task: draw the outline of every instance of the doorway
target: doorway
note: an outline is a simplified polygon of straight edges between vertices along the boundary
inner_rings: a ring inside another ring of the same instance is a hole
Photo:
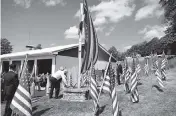
[[[37,67],[38,71],[37,69],[38,74],[42,74],[42,73],[46,74],[47,73],[51,74],[52,66],[52,59],[40,59],[42,60],[37,60]]]

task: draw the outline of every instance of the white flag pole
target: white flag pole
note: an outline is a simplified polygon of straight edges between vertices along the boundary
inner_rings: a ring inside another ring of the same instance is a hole
[[[78,53],[79,67],[78,78],[77,82],[78,80],[77,84],[78,82],[78,88],[80,88],[81,74],[81,61],[82,57],[81,59],[82,49],[82,41],[83,35],[80,31],[79,36],[79,44]],[[83,14],[83,3],[80,3],[80,21],[81,21],[85,20],[82,18],[84,17]]]

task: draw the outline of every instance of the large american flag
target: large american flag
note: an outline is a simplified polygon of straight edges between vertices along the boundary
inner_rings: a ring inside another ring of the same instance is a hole
[[[94,27],[92,19],[90,14],[89,11],[88,7],[87,2],[86,0],[83,0],[84,18],[83,22],[80,23],[83,23],[83,26],[80,26],[80,28],[84,27],[85,35],[85,43],[83,51],[84,54],[83,59],[81,70],[81,73],[84,73],[90,69],[91,65],[91,61],[93,60],[93,64],[95,64],[98,58],[98,40],[95,28]],[[80,30],[82,30],[81,28]]]
[[[111,62],[109,65],[109,71],[110,83],[110,87],[112,102],[112,104],[113,116],[119,116],[120,114],[119,108],[119,104],[117,98],[117,94],[115,86],[115,78],[114,73]]]
[[[137,86],[138,83],[137,78],[137,72],[135,68],[135,62],[134,57],[133,60],[132,68],[133,68],[135,69],[131,69],[133,70],[131,78],[131,88],[130,86],[131,98],[132,102],[135,103],[139,101],[139,96]]]
[[[12,101],[11,104],[11,108],[14,109],[16,108],[17,109],[26,116],[32,116],[32,106],[31,101],[30,88],[30,84],[29,79],[30,75],[28,75],[27,61],[26,59],[24,66],[22,70],[22,72],[19,85],[18,86],[17,91],[16,91]]]
[[[91,74],[90,87],[90,94],[92,98],[94,101],[95,107],[99,106],[98,105],[98,93],[97,82],[96,84],[95,78],[96,78],[94,65],[92,63]]]

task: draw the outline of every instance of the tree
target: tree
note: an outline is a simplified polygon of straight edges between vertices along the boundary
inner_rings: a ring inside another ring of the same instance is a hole
[[[118,52],[117,49],[113,46],[107,51],[111,54],[112,52],[112,56],[116,58],[116,60],[118,56]]]
[[[108,52],[113,54],[111,55],[115,58],[117,59],[115,60],[123,60],[124,58],[124,54],[117,51],[117,50],[113,45],[108,51]]]
[[[160,3],[161,4],[165,11],[164,14],[165,18],[165,22],[169,24],[169,26],[166,31],[166,34],[169,34],[171,36],[175,36],[176,34],[176,0],[160,0],[159,4]]]
[[[4,54],[11,53],[13,49],[11,43],[5,38],[1,38],[1,55]]]

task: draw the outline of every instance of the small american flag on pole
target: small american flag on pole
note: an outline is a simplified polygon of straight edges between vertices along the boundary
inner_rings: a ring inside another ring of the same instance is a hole
[[[103,91],[105,91],[110,93],[110,79],[109,75],[106,75],[105,80],[103,84],[103,89],[102,87]]]
[[[125,58],[125,70],[124,75],[125,81],[124,85],[126,93],[129,93],[129,84],[128,84],[131,74],[131,73],[128,66],[127,58]]]
[[[119,109],[119,104],[117,98],[117,94],[115,86],[115,80],[114,71],[113,71],[111,63],[109,65],[109,71],[110,83],[110,87],[112,102],[112,104],[113,116],[120,116],[121,115]]]
[[[137,64],[136,69],[137,74],[139,74],[141,70],[141,68],[138,57],[136,59]]]
[[[166,80],[166,67],[167,59],[166,59],[164,51],[163,52],[162,57],[161,70],[162,79],[165,80]]]
[[[90,87],[90,94],[94,102],[95,108],[99,107],[98,106],[98,91],[97,84],[95,80],[96,76],[95,78],[96,74],[95,76],[95,69],[92,61],[91,74]]]
[[[124,85],[126,93],[129,93],[129,86],[128,82],[129,82],[131,75],[131,71],[130,73],[129,67],[126,71],[125,76],[125,81]]]
[[[17,109],[26,116],[32,116],[32,106],[31,102],[30,87],[29,77],[27,71],[28,73],[27,65],[27,61],[26,59],[25,62],[22,72],[21,76],[20,80],[21,79],[16,92],[15,93],[15,94],[11,103],[11,105],[12,109],[16,108]],[[25,58],[27,59],[27,57]]]
[[[131,78],[131,86],[130,90],[131,94],[131,99],[133,103],[137,103],[139,100],[139,96],[137,86],[138,82],[137,79],[137,71],[134,69],[133,70]],[[136,68],[135,67],[135,62],[133,57],[133,61],[132,68]]]
[[[145,73],[148,77],[149,71],[149,67],[148,58],[146,58],[145,66],[144,67]]]
[[[158,82],[161,87],[164,87],[162,79],[162,76],[159,70],[159,68],[158,57],[157,57],[155,62],[156,68],[155,75],[157,78]]]

